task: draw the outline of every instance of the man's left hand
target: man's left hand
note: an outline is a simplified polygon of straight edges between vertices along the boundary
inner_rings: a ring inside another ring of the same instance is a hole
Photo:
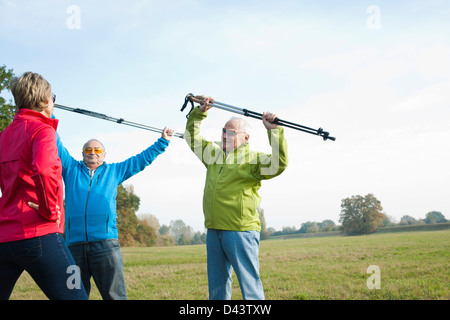
[[[269,112],[264,112],[262,117],[263,123],[266,129],[269,130],[278,128],[279,126],[279,125],[272,122],[278,117],[274,114]]]
[[[166,140],[170,141],[173,134],[174,130],[170,129],[166,127],[163,130],[162,134],[162,138],[166,139]]]

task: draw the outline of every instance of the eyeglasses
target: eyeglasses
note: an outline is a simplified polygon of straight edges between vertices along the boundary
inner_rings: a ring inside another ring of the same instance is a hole
[[[233,129],[229,129],[223,128],[221,132],[227,136],[233,136],[233,137],[237,135],[238,133],[242,133],[246,131],[238,131]]]
[[[53,103],[55,103],[56,99],[56,94],[53,94]]]
[[[87,147],[83,149],[83,153],[86,154],[91,154],[93,150],[95,154],[102,154],[104,150],[98,147],[93,147],[95,148],[89,147]]]

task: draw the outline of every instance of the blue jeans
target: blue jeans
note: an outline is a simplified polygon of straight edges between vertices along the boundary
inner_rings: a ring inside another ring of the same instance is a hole
[[[79,278],[75,281],[74,276],[79,276],[79,273],[73,272],[75,263],[66,245],[64,240],[60,234],[54,233],[43,236],[11,242],[0,243],[0,299],[3,300],[9,299],[16,282],[24,270],[28,272],[48,298],[52,300],[87,300],[88,298]]]
[[[242,294],[244,300],[264,300],[264,293],[262,284],[259,275],[259,262],[258,258],[259,248],[259,240],[260,234],[256,231],[244,231],[246,232],[208,229],[206,246],[207,248],[207,264],[209,295],[209,300],[227,300],[231,299],[231,293],[232,271],[234,269],[239,283]]]
[[[119,243],[117,239],[107,239],[109,240],[91,242],[72,245],[69,248],[73,256],[76,263],[80,268],[81,272],[81,278],[87,293],[89,297],[91,287],[90,282],[90,278],[92,277],[101,295],[104,300],[126,300],[127,296],[123,272],[123,261]]]

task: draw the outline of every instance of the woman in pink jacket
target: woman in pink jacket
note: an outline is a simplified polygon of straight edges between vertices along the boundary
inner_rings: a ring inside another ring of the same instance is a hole
[[[11,89],[18,111],[9,127],[0,132],[0,187],[1,191],[0,204],[0,299],[9,299],[15,283],[24,270],[30,274],[49,299],[88,299],[80,279],[79,272],[69,251],[61,235],[64,231],[63,183],[61,174],[62,166],[58,154],[56,140],[57,119],[51,119],[54,105],[54,97],[49,83],[39,74],[28,72],[11,81]]]

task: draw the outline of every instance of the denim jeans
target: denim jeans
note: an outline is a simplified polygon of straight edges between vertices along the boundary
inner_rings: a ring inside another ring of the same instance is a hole
[[[258,258],[259,248],[259,240],[260,234],[256,231],[230,231],[211,229],[207,229],[207,264],[209,295],[209,300],[227,300],[231,299],[231,293],[232,271],[234,269],[239,283],[242,294],[244,300],[264,300],[264,296],[263,287],[259,275],[259,262]]]
[[[76,263],[79,267],[81,272],[81,278],[87,293],[89,297],[91,287],[90,282],[90,278],[92,277],[101,295],[104,300],[126,300],[127,296],[123,272],[123,261],[119,243],[117,239],[107,239],[109,240],[91,242],[72,245],[69,248],[73,256]]]
[[[52,300],[87,300],[88,298],[84,288],[78,278],[78,285],[73,285],[72,280],[73,276],[80,275],[73,272],[75,263],[66,245],[64,240],[60,234],[54,233],[43,236],[23,240],[0,243],[0,299],[3,300],[9,299],[16,282],[24,270],[28,272],[48,298]]]

